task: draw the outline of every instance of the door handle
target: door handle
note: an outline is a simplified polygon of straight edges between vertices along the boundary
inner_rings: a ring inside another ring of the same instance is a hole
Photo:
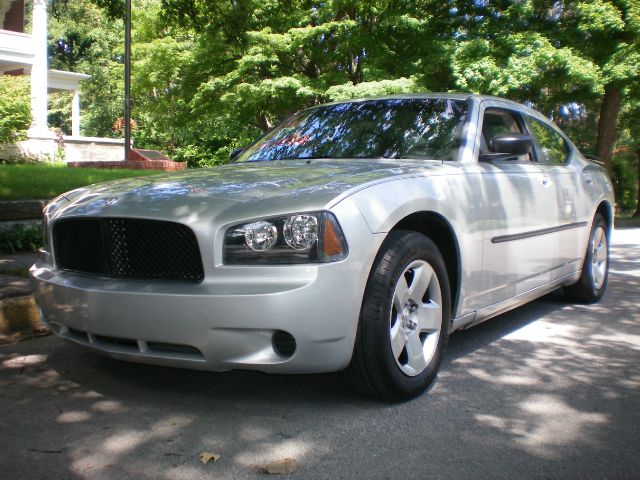
[[[542,181],[542,183],[543,187],[547,188],[551,186],[552,184],[551,178],[547,176],[543,176]]]

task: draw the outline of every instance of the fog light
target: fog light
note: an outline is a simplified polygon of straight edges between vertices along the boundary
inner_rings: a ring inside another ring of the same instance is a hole
[[[292,356],[296,349],[296,342],[293,336],[287,332],[281,330],[277,330],[273,333],[272,340],[272,344],[274,349],[277,354],[283,357],[288,358]]]

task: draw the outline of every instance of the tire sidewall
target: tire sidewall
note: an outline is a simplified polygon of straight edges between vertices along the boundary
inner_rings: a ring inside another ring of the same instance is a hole
[[[598,214],[594,218],[590,234],[583,267],[585,274],[583,279],[585,288],[588,294],[589,300],[594,302],[600,299],[603,295],[607,286],[609,269],[610,255],[610,244],[607,225],[603,217]],[[603,229],[606,240],[607,258],[607,262],[604,280],[600,288],[595,288],[593,266],[593,253],[596,230],[600,227]]]
[[[451,298],[449,282],[445,263],[436,245],[425,236],[414,232],[395,232],[390,235],[381,249],[367,286],[362,317],[363,334],[368,336],[367,343],[377,345],[378,355],[372,352],[368,361],[376,361],[378,371],[390,391],[382,394],[387,397],[392,396],[406,400],[421,393],[434,381],[440,366],[448,339],[451,316]],[[389,316],[391,311],[395,287],[399,278],[409,264],[416,260],[424,260],[433,268],[440,285],[443,317],[436,350],[424,371],[413,377],[405,374],[398,366],[392,352],[390,339]]]

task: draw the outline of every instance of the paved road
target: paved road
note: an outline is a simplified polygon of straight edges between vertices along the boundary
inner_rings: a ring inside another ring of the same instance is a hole
[[[397,478],[404,479],[525,478],[640,479],[640,229],[616,231],[609,290],[601,304],[591,306],[567,305],[557,293],[452,337],[446,362],[436,385],[428,394],[402,405],[379,404],[351,393],[336,375],[306,376],[271,376],[247,372],[216,374],[126,364],[97,356],[51,337],[0,347],[0,478],[174,479],[251,478],[262,476],[259,467],[273,460],[291,457],[298,461],[299,470],[291,477],[308,479]],[[217,463],[201,465],[196,457],[204,450],[222,455]]]

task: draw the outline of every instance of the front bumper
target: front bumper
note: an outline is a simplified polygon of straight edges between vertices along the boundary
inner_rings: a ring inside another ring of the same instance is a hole
[[[84,345],[112,357],[135,362],[218,371],[244,369],[283,373],[308,373],[338,371],[348,364],[352,352],[363,289],[360,272],[352,262],[346,261],[332,264],[276,267],[220,267],[220,273],[226,280],[207,279],[198,285],[108,279],[55,271],[46,252],[30,271],[36,299],[45,321],[56,334],[70,341]],[[295,340],[295,352],[288,357],[274,348],[273,335],[277,331],[289,333]]]

